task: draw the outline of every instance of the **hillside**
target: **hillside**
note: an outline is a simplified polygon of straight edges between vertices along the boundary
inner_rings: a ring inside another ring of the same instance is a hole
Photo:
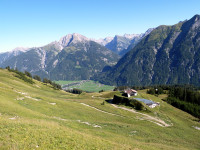
[[[165,96],[157,97],[146,94],[146,91],[140,91],[138,96],[160,102],[160,106],[153,109],[148,113],[144,111],[138,112],[122,106],[112,105],[106,102],[102,105],[102,101],[112,98],[114,92],[95,93],[76,95],[57,90],[53,90],[50,85],[45,85],[42,83],[34,80],[35,84],[29,84],[15,77],[15,74],[2,69],[0,69],[0,149],[86,149],[150,149],[167,149],[171,150],[180,149],[199,149],[200,145],[199,132],[200,125],[195,118],[188,114],[169,105],[160,99]]]
[[[180,22],[175,25],[171,26],[167,26],[163,25],[156,28],[148,35],[139,42],[134,48],[118,61],[118,63],[108,71],[103,73],[99,75],[99,76],[95,78],[103,83],[109,83],[112,85],[141,85],[164,84],[192,84],[200,86],[200,82],[199,78],[200,74],[200,47],[199,43],[200,39],[200,15],[196,15],[188,21]]]

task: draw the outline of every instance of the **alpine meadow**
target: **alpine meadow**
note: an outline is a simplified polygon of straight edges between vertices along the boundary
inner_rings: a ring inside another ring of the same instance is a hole
[[[83,1],[79,0],[70,1],[61,0],[57,1],[23,0],[15,1],[0,1],[0,14],[2,22],[0,29],[0,141],[0,150],[114,150],[200,150],[200,144],[200,13],[199,8],[200,2],[196,0],[187,1],[169,0],[142,1],[130,0],[125,1],[115,0],[87,0]]]

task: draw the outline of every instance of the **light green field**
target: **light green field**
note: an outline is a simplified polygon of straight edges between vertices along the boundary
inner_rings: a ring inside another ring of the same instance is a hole
[[[0,69],[0,149],[13,149],[17,150],[26,149],[78,149],[76,150],[85,149],[121,149],[149,150],[160,149],[169,150],[186,149],[191,150],[200,148],[200,131],[193,127],[200,127],[200,123],[196,121],[197,119],[186,113],[171,106],[164,102],[158,97],[152,95],[148,95],[145,91],[139,91],[139,96],[159,102],[160,102],[160,106],[154,109],[151,109],[151,113],[139,112],[131,112],[130,109],[125,110],[112,105],[106,102],[102,105],[101,105],[103,101],[109,99],[113,96],[114,92],[92,93],[83,93],[79,95],[70,94],[63,91],[56,91],[52,88],[36,81],[36,84],[31,85],[13,76],[13,73]],[[163,123],[155,120],[153,122],[152,118],[163,121]],[[163,127],[165,123],[170,126]]]
[[[81,81],[70,81],[62,80],[58,80],[60,81],[55,81],[56,83],[62,85],[69,84],[79,82]]]
[[[62,80],[58,81],[54,81],[57,83],[61,85],[62,86],[63,86],[67,84],[75,83],[79,83],[81,84],[69,86],[69,88],[75,88],[80,89],[84,91],[91,92],[98,92],[102,90],[106,91],[110,91],[114,89],[114,87],[112,86],[101,84],[97,82],[91,80],[75,81],[65,81]]]

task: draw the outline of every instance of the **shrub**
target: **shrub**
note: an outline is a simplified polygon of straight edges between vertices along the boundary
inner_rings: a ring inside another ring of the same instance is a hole
[[[15,69],[10,69],[9,65],[8,67],[6,67],[10,72],[14,72],[16,74],[15,77],[16,77],[23,80],[24,81],[28,83],[33,84],[34,83],[32,79],[32,78],[27,77],[24,73],[21,72],[16,69],[14,70]]]
[[[6,68],[9,72],[10,70],[10,66],[7,66]]]
[[[99,93],[104,92],[104,90],[100,90]]]
[[[136,110],[143,110],[144,108],[143,104],[140,102],[134,99],[131,99],[130,102],[130,104],[134,106]]]
[[[105,104],[104,100],[101,104],[101,105],[105,105]]]
[[[35,75],[32,77],[36,80],[41,81],[41,80],[40,76],[36,75]]]
[[[128,99],[128,98],[115,95],[114,94],[113,103],[116,104],[124,104],[124,105],[132,107],[138,110],[143,110],[144,108],[144,107],[142,103],[134,99]]]
[[[31,78],[32,78],[32,76],[30,72],[26,71],[25,70],[25,75]]]
[[[58,90],[62,89],[61,85],[57,84],[58,83],[53,82],[50,80],[46,78],[44,78],[43,81],[43,83],[48,83],[52,85],[54,89],[60,89]]]
[[[128,98],[115,95],[114,96],[113,101],[111,101],[115,104],[122,104],[129,105],[130,104],[130,100]]]
[[[61,90],[62,89],[61,85],[58,84],[54,82],[52,82],[52,84],[50,85],[52,85],[54,89],[58,89]]]
[[[126,86],[117,86],[119,87],[115,87],[113,91],[122,91],[130,87]]]
[[[81,94],[83,91],[79,89],[73,88],[75,89],[66,90],[64,91],[69,92],[75,94]]]

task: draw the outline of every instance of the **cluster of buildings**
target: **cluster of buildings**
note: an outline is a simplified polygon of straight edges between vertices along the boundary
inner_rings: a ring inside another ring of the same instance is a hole
[[[133,98],[144,103],[148,106],[148,107],[153,108],[161,104],[155,102],[151,100],[144,99],[140,98]],[[128,88],[129,89],[125,89],[124,92],[124,96],[129,97],[133,96],[137,96],[138,94],[136,90]]]

